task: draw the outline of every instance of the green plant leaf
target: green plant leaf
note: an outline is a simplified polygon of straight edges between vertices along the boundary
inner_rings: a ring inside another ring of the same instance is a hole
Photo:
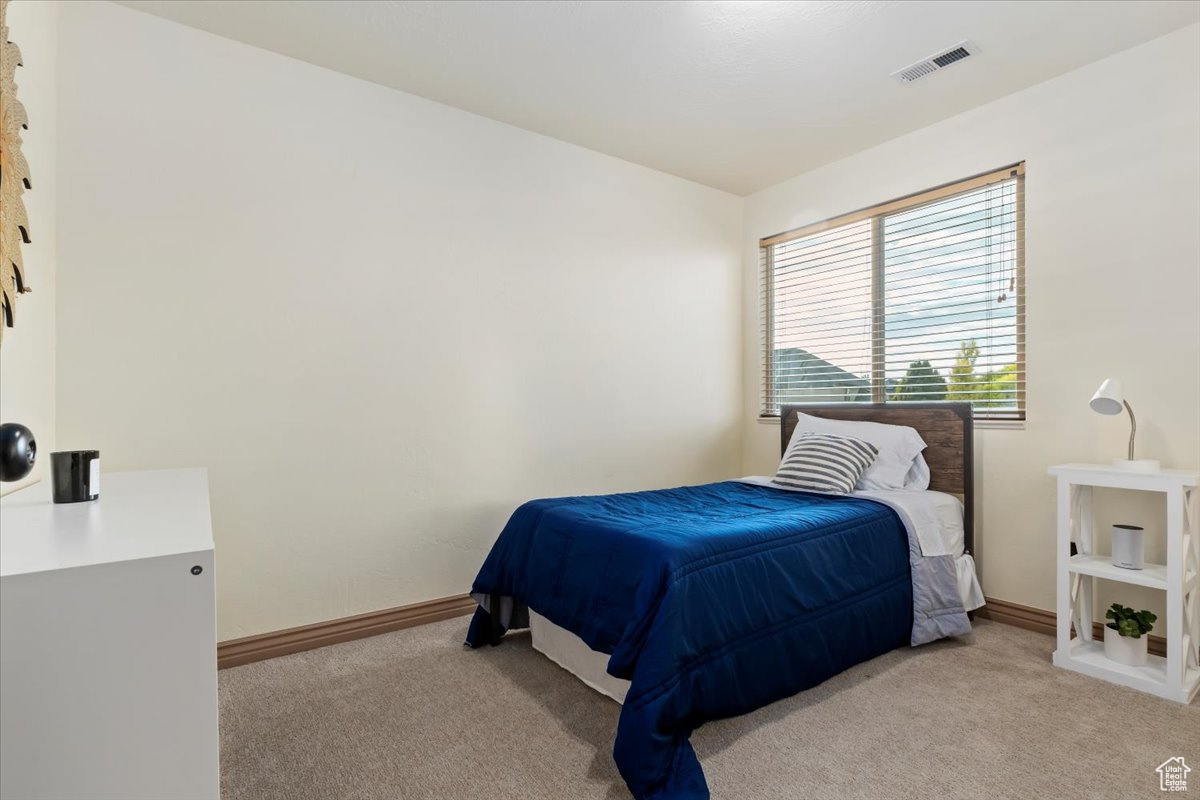
[[[1140,638],[1143,633],[1149,633],[1153,628],[1153,623],[1157,620],[1157,616],[1148,610],[1135,611],[1132,607],[1126,607],[1114,602],[1104,616],[1114,621],[1107,626],[1118,631],[1120,635],[1132,638]]]

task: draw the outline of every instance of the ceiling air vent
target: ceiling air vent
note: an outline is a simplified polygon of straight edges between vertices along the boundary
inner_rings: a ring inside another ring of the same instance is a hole
[[[979,49],[969,42],[962,42],[950,48],[892,73],[892,77],[904,83],[910,83],[963,60],[977,53]]]

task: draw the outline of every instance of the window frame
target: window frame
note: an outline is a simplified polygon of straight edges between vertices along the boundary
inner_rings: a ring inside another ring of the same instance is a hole
[[[1016,355],[1017,407],[1011,411],[991,411],[972,407],[973,419],[1002,425],[1023,423],[1026,419],[1027,405],[1025,238],[1024,199],[1025,161],[999,168],[760,239],[760,281],[761,371],[759,419],[767,421],[779,420],[780,412],[775,381],[774,341],[775,337],[774,246],[815,235],[832,229],[867,220],[871,222],[871,307],[872,333],[870,383],[870,403],[886,403],[886,375],[885,339],[881,336],[887,303],[884,294],[884,272],[882,240],[883,218],[974,190],[1015,179],[1016,250],[1015,257]],[[889,401],[901,405],[905,401]]]

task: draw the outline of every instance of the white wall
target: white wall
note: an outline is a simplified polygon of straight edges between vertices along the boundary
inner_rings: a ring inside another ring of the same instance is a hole
[[[3,486],[5,493],[48,477],[49,454],[55,447],[55,317],[56,288],[56,84],[58,3],[13,0],[6,11],[10,38],[20,46],[24,65],[16,68],[17,97],[25,106],[29,119],[29,129],[23,132],[23,151],[30,165],[32,189],[23,195],[30,224],[31,244],[24,245],[22,254],[26,280],[32,291],[18,296],[14,304],[15,327],[6,329],[0,349],[0,421],[21,423],[33,430],[39,451],[34,471],[23,481]]]
[[[1200,26],[1193,26],[754,194],[746,199],[743,285],[744,469],[757,474],[772,469],[778,458],[778,426],[759,423],[758,238],[1022,160],[1026,161],[1028,421],[1022,430],[977,430],[978,551],[984,587],[988,596],[1047,609],[1054,608],[1054,486],[1045,467],[1065,461],[1105,461],[1124,455],[1128,420],[1090,413],[1086,402],[1104,376],[1120,377],[1139,416],[1139,454],[1178,467],[1200,467],[1200,235]],[[1143,521],[1159,543],[1147,553],[1161,561],[1165,516],[1158,504],[1119,493],[1104,498],[1098,522]],[[1122,594],[1121,599],[1161,607],[1160,596]],[[937,76],[911,87],[913,92],[936,91]]]
[[[772,470],[777,458],[777,427],[758,423],[757,238],[1019,160],[1026,160],[1029,420],[1022,429],[977,431],[978,557],[990,597],[1053,608],[1053,487],[1044,467],[1066,460],[1106,460],[1124,452],[1125,422],[1089,413],[1085,401],[1104,376],[1122,377],[1141,418],[1140,452],[1176,466],[1200,465],[1200,239],[1200,25],[1160,39],[750,196],[740,199],[543,137],[104,3],[68,4],[61,9],[61,288],[58,298],[58,430],[62,447],[100,447],[107,469],[205,465],[211,470],[223,639],[462,592],[512,507],[528,497],[663,486]],[[1118,494],[1104,498],[1099,521],[1138,521],[1161,533],[1163,514],[1145,499]],[[9,401],[10,341],[4,346],[6,420]]]
[[[61,11],[59,431],[63,447],[97,447],[107,470],[200,465],[209,467],[216,543],[220,636],[229,638],[464,592],[509,513],[528,497],[673,485],[729,477],[740,459],[741,199],[424,100],[105,3],[77,3]]]

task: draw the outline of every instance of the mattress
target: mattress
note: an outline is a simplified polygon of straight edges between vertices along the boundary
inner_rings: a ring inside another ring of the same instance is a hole
[[[893,491],[860,491],[855,494],[887,504],[897,510],[903,522],[917,534],[924,553],[928,555],[950,554],[955,556],[958,585],[965,609],[973,610],[982,606],[984,601],[972,556],[964,552],[963,504],[953,495],[932,491],[897,490]],[[580,637],[556,624],[531,609],[529,615],[532,647],[594,690],[622,704],[630,687],[630,681],[614,677],[607,672],[608,655],[590,648]],[[754,476],[743,480],[748,483],[763,485],[771,479]]]

